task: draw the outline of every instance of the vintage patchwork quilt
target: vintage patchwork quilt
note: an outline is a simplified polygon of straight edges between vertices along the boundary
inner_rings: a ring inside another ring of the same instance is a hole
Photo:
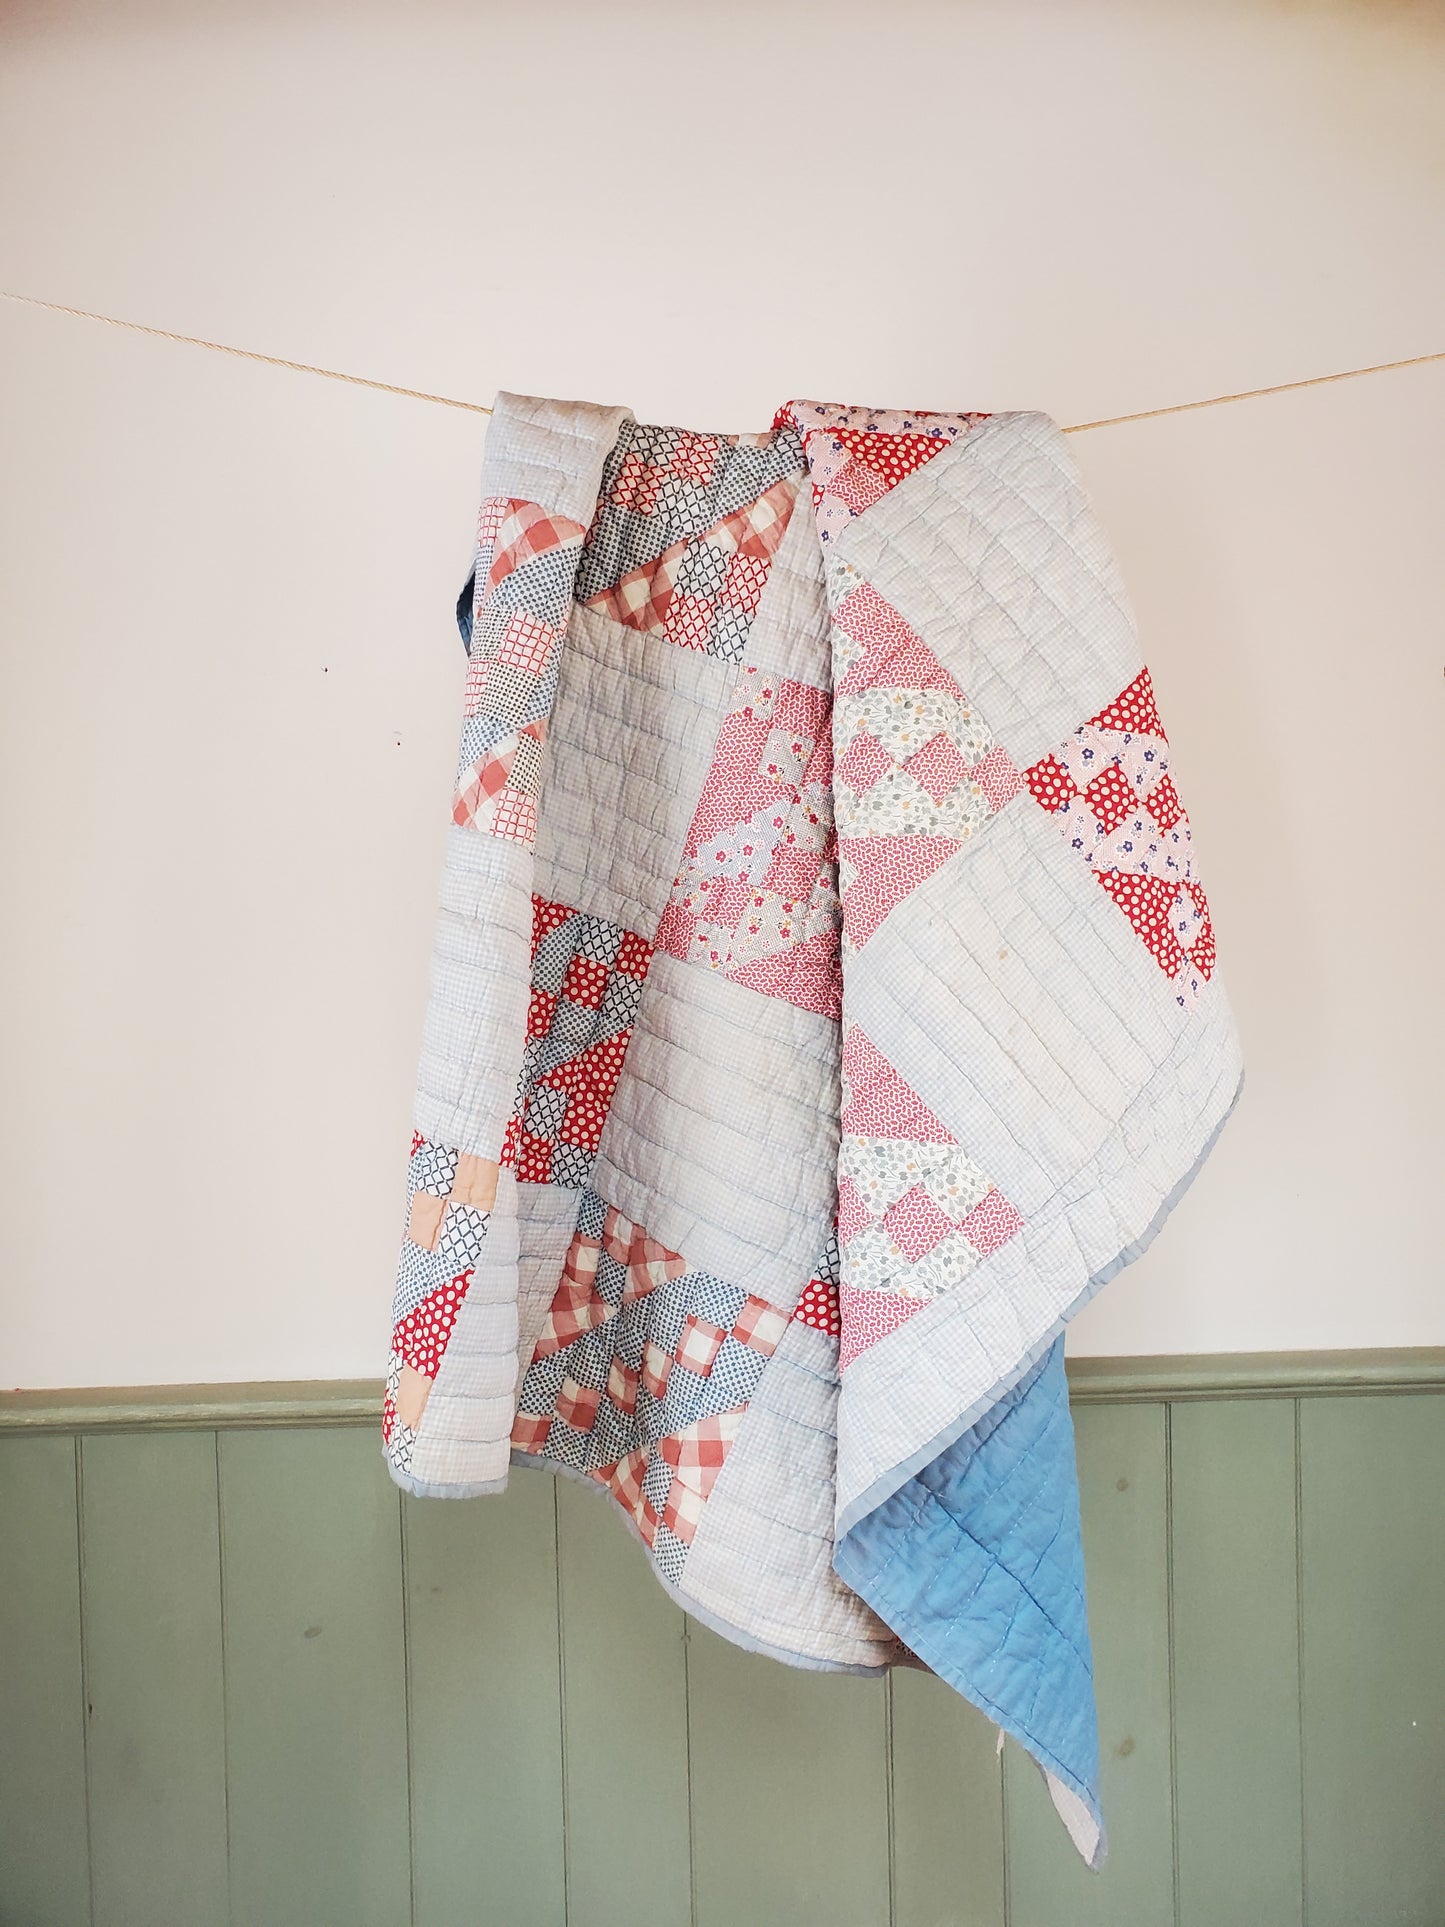
[[[1146,1246],[1206,1155],[1235,1100],[1242,1072],[1188,819],[1120,580],[1059,428],[1040,414],[915,414],[793,401],[763,434],[721,435],[639,424],[628,410],[500,396],[489,433],[474,562],[457,613],[469,660],[421,1061],[382,1431],[392,1476],[422,1497],[498,1492],[512,1462],[548,1466],[588,1483],[634,1532],[660,1581],[692,1615],[739,1643],[804,1667],[871,1673],[900,1662],[930,1668],[1029,1749],[1083,1858],[1102,1860],[1096,1725],[1062,1330],[1093,1292]]]

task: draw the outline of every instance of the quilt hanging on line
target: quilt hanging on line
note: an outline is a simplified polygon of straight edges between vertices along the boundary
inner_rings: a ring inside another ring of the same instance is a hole
[[[1059,428],[1040,414],[915,414],[793,401],[763,434],[721,435],[639,424],[627,409],[500,396],[489,432],[473,565],[456,612],[469,660],[418,1084],[382,1430],[392,1476],[421,1497],[498,1492],[512,1462],[546,1466],[589,1483],[635,1534],[660,1581],[686,1610],[734,1641],[799,1666],[869,1673],[900,1663],[930,1668],[1030,1751],[1084,1860],[1102,1861],[1098,1749],[1062,1330],[1093,1292],[1144,1249],[1203,1160],[1234,1103],[1242,1071],[1187,815],[1121,583]]]

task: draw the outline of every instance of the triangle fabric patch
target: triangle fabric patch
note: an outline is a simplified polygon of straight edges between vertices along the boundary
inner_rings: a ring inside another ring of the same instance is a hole
[[[842,1072],[849,1101],[839,1122],[842,1132],[853,1136],[898,1139],[921,1143],[954,1144],[956,1139],[856,1024],[845,1035],[842,1053]]]
[[[841,1012],[841,978],[836,930],[819,933],[796,945],[732,969],[727,974],[733,983],[769,996],[779,997],[837,1020]]]
[[[840,1370],[845,1369],[863,1352],[896,1330],[924,1307],[928,1301],[899,1293],[856,1289],[847,1285],[840,1285],[838,1295],[841,1324],[839,1359]]]
[[[877,836],[839,840],[839,863],[849,865],[853,874],[842,895],[844,939],[853,948],[861,948],[883,923],[893,909],[962,847],[962,842],[946,835]]]
[[[864,580],[842,597],[833,613],[834,625],[860,647],[836,682],[836,696],[878,687],[940,690],[963,701],[963,692],[914,629],[871,583]]]

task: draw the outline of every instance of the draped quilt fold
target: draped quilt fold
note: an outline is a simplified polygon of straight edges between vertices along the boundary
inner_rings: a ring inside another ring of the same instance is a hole
[[[501,396],[488,434],[478,539],[457,614],[468,656],[460,750],[421,1058],[382,1431],[392,1476],[422,1497],[498,1492],[513,1462],[570,1472],[615,1502],[678,1603],[732,1640],[797,1665],[866,1673],[906,1663],[931,1668],[1029,1749],[1083,1858],[1102,1861],[1097,1738],[1062,1329],[1096,1289],[1144,1248],[1207,1154],[1237,1095],[1241,1062],[1169,749],[1120,582],[1058,427],[1039,414],[943,415],[790,402],[767,433],[729,436],[638,424],[628,410]]]

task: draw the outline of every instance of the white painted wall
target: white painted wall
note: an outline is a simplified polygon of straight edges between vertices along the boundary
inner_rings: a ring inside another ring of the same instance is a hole
[[[11,0],[0,29],[0,284],[13,291],[479,402],[500,387],[628,401],[645,419],[756,428],[793,392],[939,408],[1039,407],[1073,423],[1445,349],[1445,21],[1437,8],[1252,4],[892,4],[262,6],[251,0]],[[5,1134],[0,1383],[38,1386],[366,1374],[381,1366],[462,668],[449,611],[468,548],[485,419],[2,303]],[[1445,364],[1086,434],[1076,444],[1133,591],[1189,799],[1251,1069],[1244,1105],[1164,1239],[1077,1322],[1079,1352],[1427,1344],[1445,1341],[1439,1218],[1442,906],[1440,477]]]

